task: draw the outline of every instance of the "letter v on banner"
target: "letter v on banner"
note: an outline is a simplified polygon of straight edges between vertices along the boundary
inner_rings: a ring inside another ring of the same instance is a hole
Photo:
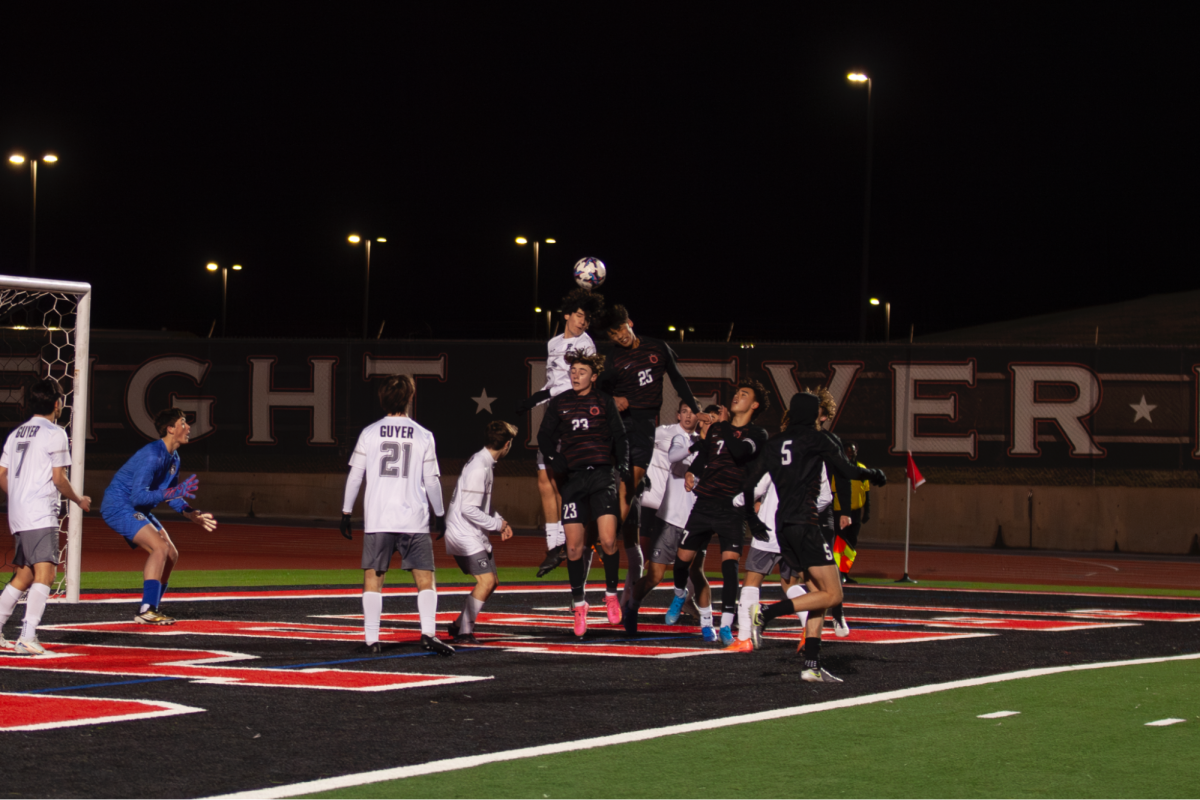
[[[859,374],[864,367],[863,362],[829,362],[828,381],[824,385],[835,401],[837,409],[832,419],[823,424],[827,430],[833,430],[845,408],[845,404]],[[781,407],[785,407],[794,395],[802,390],[796,378],[797,362],[764,362],[762,366],[770,380],[774,391]]]

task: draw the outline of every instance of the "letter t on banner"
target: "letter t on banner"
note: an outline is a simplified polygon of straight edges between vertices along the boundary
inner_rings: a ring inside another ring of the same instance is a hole
[[[910,451],[907,455],[906,474],[906,525],[904,571],[902,578],[895,582],[900,583],[918,583],[909,577],[909,555],[911,512],[911,501],[912,491],[925,483],[925,481],[913,459]]]

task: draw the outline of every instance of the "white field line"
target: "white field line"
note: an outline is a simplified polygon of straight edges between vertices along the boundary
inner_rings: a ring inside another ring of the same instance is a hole
[[[474,756],[454,758],[407,766],[216,796],[212,800],[231,798],[283,798],[347,788],[377,782],[464,769],[494,763],[642,741],[680,734],[805,715],[822,711],[853,707],[958,689],[1069,672],[1159,663],[1181,660],[1200,660],[1200,653],[1183,655],[1033,669],[892,691],[852,698],[703,721],[629,732],[601,737],[530,747]]]

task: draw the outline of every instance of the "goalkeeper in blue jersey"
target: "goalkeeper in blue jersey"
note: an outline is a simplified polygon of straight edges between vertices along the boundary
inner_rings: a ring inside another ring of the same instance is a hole
[[[104,522],[125,538],[131,548],[139,548],[148,552],[144,570],[143,600],[134,622],[155,625],[172,625],[176,620],[161,613],[159,607],[171,573],[179,555],[167,532],[151,512],[164,500],[175,510],[210,532],[218,526],[212,515],[191,507],[186,501],[195,497],[198,481],[194,474],[185,480],[180,480],[178,448],[190,440],[190,426],[182,409],[172,408],[160,412],[155,419],[156,430],[162,438],[143,447],[115,474],[104,495],[101,511]]]

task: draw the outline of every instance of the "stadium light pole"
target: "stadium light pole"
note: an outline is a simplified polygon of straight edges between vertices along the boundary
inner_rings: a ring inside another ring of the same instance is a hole
[[[353,245],[357,245],[360,241],[365,243],[366,264],[365,269],[364,294],[364,305],[362,327],[362,336],[365,341],[368,337],[369,286],[370,276],[370,265],[371,247],[372,241],[370,237],[362,237],[357,234],[352,234],[348,236],[348,242]],[[378,243],[386,243],[387,239],[383,237],[377,237],[373,240]]]
[[[215,263],[211,262],[206,265],[207,272],[215,272],[220,268],[222,279],[221,325],[221,336],[226,337],[227,284],[229,268],[224,267],[220,267]],[[240,271],[244,268],[239,264],[235,264],[231,267],[233,271]]]
[[[540,312],[538,297],[538,279],[539,257],[539,247],[541,243],[551,244],[555,244],[556,240],[552,238],[548,238],[540,241],[536,240],[532,242],[533,246],[534,262],[533,287],[533,305],[536,311]],[[519,245],[525,245],[531,241],[524,237],[516,237],[515,242]],[[535,324],[534,335],[537,336],[537,318],[535,315]],[[549,332],[549,321],[548,319],[547,331]]]
[[[872,297],[869,301],[870,305],[875,306],[883,305],[885,313],[885,343],[890,342],[890,310],[891,305],[890,301],[882,301],[877,298]]]
[[[37,201],[37,183],[38,163],[53,164],[58,161],[58,157],[50,152],[40,158],[26,158],[23,154],[15,153],[9,156],[9,163],[19,166],[28,160],[30,167],[32,190],[29,265],[29,277],[36,277],[36,223]]]
[[[847,80],[854,84],[865,84],[867,93],[867,124],[866,167],[864,201],[862,259],[860,279],[860,341],[866,342],[868,293],[869,242],[872,178],[872,166],[873,154],[872,81],[869,75],[861,72],[853,72],[847,75]]]

